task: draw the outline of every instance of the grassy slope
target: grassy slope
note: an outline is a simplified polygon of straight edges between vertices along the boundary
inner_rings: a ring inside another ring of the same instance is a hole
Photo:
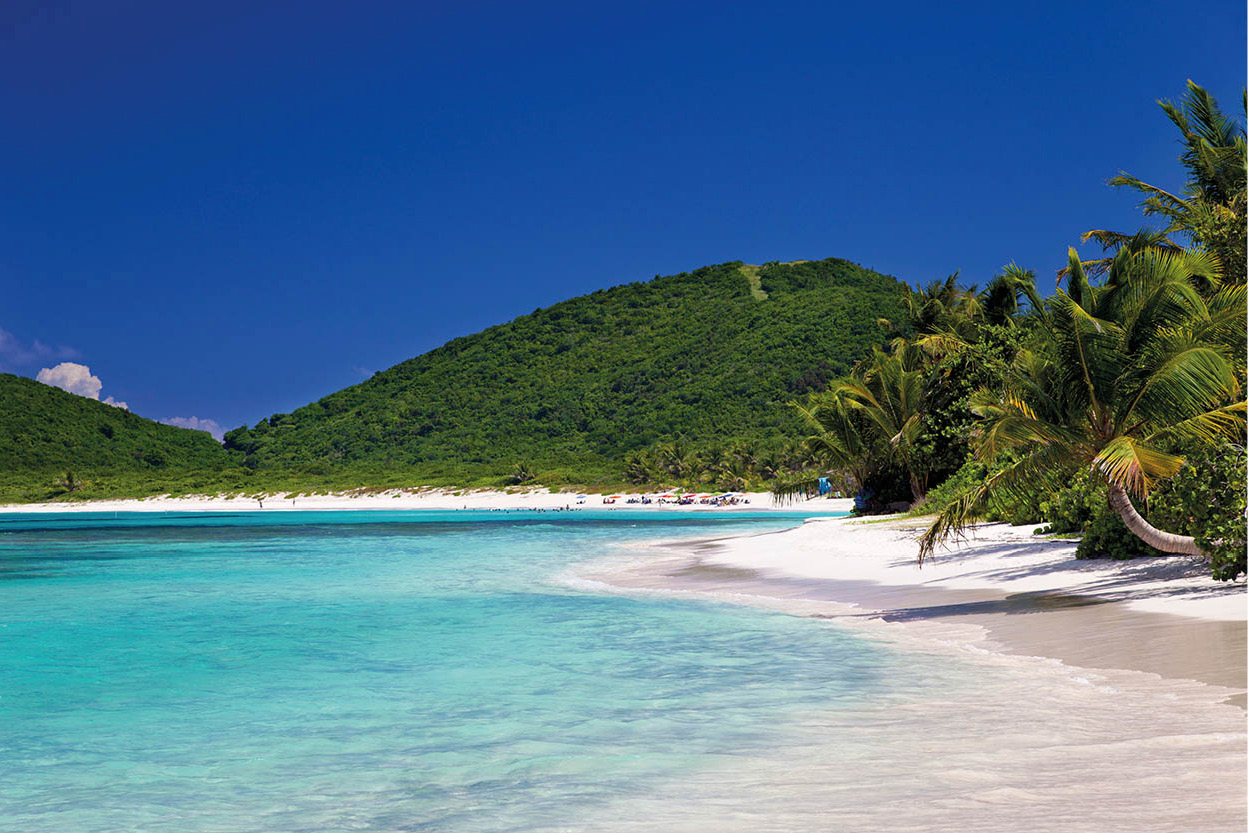
[[[785,403],[816,381],[843,372],[878,339],[877,317],[899,317],[899,282],[840,259],[750,267],[736,262],[594,292],[452,342],[293,412],[229,433],[226,444],[244,452],[261,473],[293,470],[330,475],[348,468],[370,481],[391,481],[400,473],[418,481],[478,483],[501,477],[517,459],[529,461],[544,482],[618,482],[622,454],[667,437],[767,440],[797,430]]]

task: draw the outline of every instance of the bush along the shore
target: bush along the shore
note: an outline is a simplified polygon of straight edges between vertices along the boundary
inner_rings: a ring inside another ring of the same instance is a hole
[[[1069,484],[1041,503],[1040,512],[1046,524],[1038,533],[1053,535],[1081,533],[1085,531],[1100,507],[1107,506],[1105,485],[1093,482],[1089,470],[1080,470]]]
[[[1246,473],[1248,458],[1242,445],[1227,442],[1204,447],[1189,456],[1183,468],[1154,494],[1150,501],[1150,517],[1158,524],[1192,536],[1209,557],[1214,578],[1228,581],[1248,572],[1248,543],[1246,539]]]
[[[1143,542],[1127,528],[1120,517],[1106,504],[1104,508],[1097,511],[1089,522],[1076,550],[1076,559],[1107,558],[1117,560],[1126,560],[1141,556],[1159,556],[1161,552]]]
[[[1133,534],[1109,505],[1106,485],[1086,469],[1077,472],[1068,485],[1040,504],[1040,515],[1047,525],[1036,532],[1040,534],[1082,534],[1075,557],[1081,559],[1106,558],[1120,560],[1149,555],[1160,555],[1160,552],[1146,544]],[[1151,513],[1144,511],[1142,515],[1155,521]]]
[[[924,501],[913,509],[912,515],[927,515],[940,513],[983,484],[985,480],[1000,472],[1016,461],[1016,455],[1005,453],[988,465],[971,457],[956,471],[927,494]],[[983,514],[984,521],[1002,522],[1014,525],[1038,524],[1053,521],[1044,508],[1049,502],[1041,490],[1028,493],[989,496]],[[1048,533],[1061,533],[1083,530],[1083,524],[1073,527],[1042,531]]]

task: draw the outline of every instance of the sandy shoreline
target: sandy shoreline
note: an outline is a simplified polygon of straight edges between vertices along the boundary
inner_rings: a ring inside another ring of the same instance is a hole
[[[1033,537],[1034,527],[981,526],[972,539],[917,566],[914,534],[923,519],[817,519],[789,531],[654,545],[587,564],[577,578],[611,592],[672,594],[767,608],[845,627],[933,672],[929,685],[864,705],[850,728],[831,710],[803,723],[804,753],[776,755],[756,768],[716,772],[714,785],[679,786],[671,796],[705,790],[725,808],[754,789],[794,799],[783,827],[795,830],[994,831],[1244,831],[1248,825],[1248,735],[1245,728],[1247,590],[1244,583],[1215,583],[1196,562],[1167,558],[1119,562],[1074,560],[1075,543]],[[766,830],[777,825],[765,802],[757,813],[746,810],[729,821],[699,817],[681,830]],[[875,787],[860,794],[841,790],[846,767]],[[888,747],[889,757],[853,746],[864,724],[870,728],[870,744]]]
[[[848,623],[880,623],[963,628],[980,633],[978,644],[1016,654],[1053,658],[1075,667],[1135,671],[1204,683],[1221,690],[1219,699],[1245,706],[1248,683],[1248,591],[1244,581],[1216,582],[1207,575],[1207,566],[1182,556],[1119,561],[1074,559],[1075,542],[1035,537],[1034,526],[981,525],[970,539],[917,565],[915,535],[923,519],[868,520],[823,518],[788,531],[658,547],[652,557],[595,573],[594,578],[620,587],[686,591],[724,597]]]
[[[980,525],[967,540],[918,564],[915,536],[925,519],[815,518],[793,530],[653,549],[653,558],[603,578],[613,584],[749,595],[795,608],[797,602],[822,604],[819,615],[893,622],[939,621],[979,627],[1012,649],[1059,659],[1072,665],[1142,670],[1236,688],[1247,689],[1245,659],[1248,628],[1248,590],[1243,577],[1232,583],[1214,582],[1199,562],[1180,556],[1118,562],[1074,559],[1075,542],[1035,537],[1034,526]],[[853,504],[847,498],[778,503],[767,493],[747,493],[749,503],[730,506],[652,504],[603,503],[603,496],[538,490],[395,490],[313,495],[157,497],[69,503],[0,505],[0,513],[144,512],[269,512],[323,510],[592,510],[642,514],[654,511],[723,514],[745,511],[847,512]]]
[[[925,519],[812,518],[800,527],[785,531],[655,547],[644,561],[591,577],[620,587],[680,590],[739,597],[796,613],[854,621],[957,626],[979,630],[982,644],[1010,652],[1054,658],[1077,667],[1132,670],[1197,681],[1232,691],[1228,699],[1243,706],[1248,700],[1248,588],[1243,577],[1232,583],[1209,579],[1205,565],[1184,556],[1119,561],[1074,559],[1075,542],[1033,536],[1034,526],[980,525],[968,539],[918,564],[915,536]],[[778,503],[767,493],[748,493],[749,503],[730,506],[652,504],[603,503],[603,496],[537,489],[508,491],[421,489],[255,498],[214,496],[169,497],[64,503],[0,505],[0,513],[144,512],[269,512],[323,510],[588,510],[643,514],[654,511],[723,514],[746,511],[848,512],[853,502],[845,498]]]
[[[0,505],[0,513],[145,512],[224,512],[302,510],[550,510],[571,508],[636,512],[667,511],[724,513],[733,511],[846,512],[853,506],[850,499],[813,499],[806,501],[778,503],[766,492],[744,494],[749,503],[718,507],[698,504],[678,505],[674,503],[628,504],[626,499],[635,495],[621,493],[625,497],[612,504],[603,504],[603,495],[590,494],[579,504],[576,492],[555,492],[545,488],[532,490],[452,490],[436,489],[365,491],[296,496],[280,493],[261,498],[234,496],[158,496],[146,498]]]

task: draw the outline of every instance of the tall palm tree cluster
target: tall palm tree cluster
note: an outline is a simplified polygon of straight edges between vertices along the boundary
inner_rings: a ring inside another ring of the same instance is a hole
[[[1245,136],[1243,126],[1222,114],[1209,92],[1190,82],[1182,103],[1160,103],[1180,132],[1188,184],[1177,196],[1122,173],[1110,184],[1142,191],[1144,215],[1162,217],[1167,225],[1130,234],[1095,230],[1084,236],[1105,246],[1105,257],[1083,262],[1072,247],[1053,296],[1040,298],[1031,274],[1012,265],[981,291],[958,286],[956,275],[905,295],[907,321],[883,322],[893,341],[797,409],[811,432],[806,444],[823,468],[845,471],[867,499],[901,480],[915,503],[952,471],[949,455],[970,455],[988,474],[944,504],[921,540],[921,559],[986,512],[991,502],[1029,501],[1064,488],[1082,471],[1104,486],[1110,508],[1141,541],[1163,552],[1215,555],[1215,575],[1227,579],[1244,570],[1244,528],[1242,516],[1217,540],[1156,529],[1138,510],[1152,492],[1184,469],[1188,458],[1218,444],[1232,444],[1242,452],[1245,439]],[[798,478],[777,485],[781,495],[810,492],[810,480]],[[1225,513],[1243,515],[1243,495],[1232,495]]]
[[[970,397],[978,388],[1000,386],[1006,369],[1031,322],[1025,313],[1040,302],[1032,273],[1011,264],[983,288],[959,286],[957,273],[918,290],[904,289],[905,320],[879,322],[892,337],[888,347],[877,348],[846,377],[833,381],[827,390],[811,395],[805,404],[793,403],[809,432],[806,443],[819,465],[846,473],[863,509],[879,508],[901,500],[920,504],[931,486],[944,480],[964,463],[969,450],[974,416],[969,408]],[[812,472],[776,484],[778,495],[808,494],[816,488]]]

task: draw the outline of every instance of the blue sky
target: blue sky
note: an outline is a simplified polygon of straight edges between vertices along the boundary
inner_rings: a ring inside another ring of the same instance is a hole
[[[453,338],[598,288],[734,259],[754,262],[839,256],[918,284],[961,268],[964,279],[981,283],[1010,260],[1035,269],[1049,287],[1067,248],[1087,228],[1138,228],[1135,200],[1104,185],[1119,168],[1172,188],[1180,183],[1175,134],[1154,100],[1180,96],[1187,77],[1207,86],[1236,114],[1245,65],[1243,2],[1167,3],[521,3],[10,2],[0,7],[0,149],[5,159],[0,209],[0,369],[30,376],[65,359],[89,366],[101,391],[147,417],[211,419],[228,428],[301,405]]]

